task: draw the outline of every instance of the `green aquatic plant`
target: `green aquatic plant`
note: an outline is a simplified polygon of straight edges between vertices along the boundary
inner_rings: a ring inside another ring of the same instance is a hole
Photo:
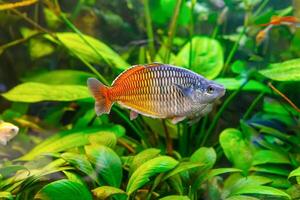
[[[268,23],[272,16],[294,16],[300,19],[298,1],[276,1],[218,0],[192,1],[184,0],[151,0],[103,1],[99,0],[61,1],[54,0],[34,1],[27,0],[17,4],[0,0],[0,92],[0,119],[17,125],[20,131],[6,146],[0,146],[0,199],[51,199],[136,199],[189,200],[204,199],[221,200],[300,199],[300,119],[299,106],[300,70],[299,49],[300,39],[299,28],[291,26],[276,26],[270,31],[269,36],[260,44],[255,43],[256,34],[263,28],[259,24]],[[130,121],[128,110],[114,105],[110,115],[95,116],[94,102],[86,86],[86,80],[93,76],[109,86],[116,76],[131,65],[162,62],[184,67],[226,86],[227,95],[214,105],[213,112],[191,125],[184,121],[174,126],[170,121],[139,116],[136,120]]]

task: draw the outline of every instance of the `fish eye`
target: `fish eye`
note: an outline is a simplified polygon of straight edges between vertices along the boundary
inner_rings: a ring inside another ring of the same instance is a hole
[[[212,86],[208,86],[207,89],[207,93],[212,94],[214,92],[214,88]]]

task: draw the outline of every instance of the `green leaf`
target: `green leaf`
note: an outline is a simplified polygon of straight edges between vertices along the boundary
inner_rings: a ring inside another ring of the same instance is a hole
[[[89,144],[89,136],[94,135],[98,135],[99,138],[104,133],[113,133],[117,135],[121,135],[125,132],[124,128],[118,125],[114,125],[116,126],[103,126],[100,128],[89,128],[65,131],[59,133],[47,139],[35,147],[28,153],[18,159],[21,160],[31,160],[38,156],[42,154],[49,153],[55,153],[65,151],[72,148],[77,147],[83,146],[87,144]]]
[[[205,37],[195,36],[192,40],[191,66],[189,66],[190,50],[190,42],[185,45],[179,52],[176,57],[174,61],[176,65],[185,67],[209,79],[212,79],[218,76],[221,71],[223,67],[223,51],[220,43],[216,40]]]
[[[77,200],[92,200],[92,196],[88,189],[79,183],[64,179],[56,181],[55,181],[45,186],[36,194],[35,198],[41,199],[44,200],[64,200],[68,199]]]
[[[92,190],[92,192],[97,198],[97,199],[101,200],[105,200],[112,196],[117,194],[121,194],[126,195],[125,191],[121,190],[121,189],[109,186],[103,186],[96,188]]]
[[[187,196],[173,195],[169,195],[171,196],[167,196],[159,199],[160,200],[189,200],[191,199]]]
[[[131,174],[140,166],[147,161],[156,157],[158,157],[161,151],[160,149],[150,148],[149,148],[142,151],[135,156],[134,157],[131,164],[130,165],[130,174]]]
[[[0,199],[2,199],[5,200],[3,199],[13,200],[13,195],[9,192],[1,191],[0,194]]]
[[[20,170],[27,170],[29,175],[30,172],[25,166],[21,165],[8,165],[10,166],[1,167],[0,169],[0,173],[1,177],[5,179],[6,178],[7,178],[11,175],[15,173]]]
[[[95,170],[104,181],[111,186],[118,187],[120,187],[121,182],[122,178],[122,165],[121,161],[119,157],[113,150],[108,147],[101,145],[88,145],[90,146],[85,146],[85,149],[87,156],[91,162],[95,165]]]
[[[255,185],[248,185],[246,186],[245,186],[236,191],[235,190],[235,195],[242,194],[256,194],[267,195],[280,197],[284,197],[288,199],[291,199],[289,195],[286,193],[278,189],[272,187],[259,185],[253,186]]]
[[[208,174],[207,179],[209,179],[222,174],[226,173],[237,172],[241,172],[241,170],[240,169],[232,168],[219,168],[215,169],[212,169]]]
[[[269,165],[260,165],[252,167],[251,168],[250,170],[252,171],[259,172],[268,173],[272,174],[281,175],[287,177],[290,171],[291,170],[286,169],[279,165],[280,166],[275,166],[271,164]]]
[[[272,182],[272,180],[266,177],[262,176],[257,176],[253,175],[244,177],[239,174],[232,174],[225,182],[224,187],[225,191],[226,189],[230,195],[236,195],[236,191],[246,186],[255,186],[267,184]]]
[[[164,25],[170,21],[173,15],[176,3],[176,0],[150,0],[149,3],[151,18],[154,22],[159,24]],[[178,18],[176,22],[177,23],[183,25],[188,23],[190,19],[191,13],[189,6],[185,2],[181,4],[181,6]]]
[[[281,153],[269,150],[259,150],[261,151],[257,151],[255,155],[254,154],[253,163],[251,164],[256,165],[269,163],[282,164],[290,164],[290,162],[289,158]]]
[[[300,167],[298,167],[298,168],[290,172],[289,176],[287,177],[289,178],[293,177],[297,177],[300,176]]]
[[[203,166],[203,164],[202,163],[190,162],[182,162],[178,164],[176,168],[175,168],[171,171],[166,174],[163,178],[163,180],[165,180],[169,178],[170,177],[182,172],[187,171],[191,169]]]
[[[60,157],[65,160],[73,166],[84,173],[89,176],[94,180],[97,182],[98,182],[95,172],[91,164],[88,160],[86,156],[81,154],[74,153],[68,152],[61,154]]]
[[[92,97],[88,91],[87,87],[83,86],[75,85],[50,85],[39,83],[27,82],[29,83],[24,83],[17,86],[12,89],[6,93],[2,94],[2,96],[11,101],[24,102],[33,103],[43,101],[73,101],[85,98]]]
[[[75,33],[68,32],[64,32],[62,33],[57,33],[55,34],[59,40],[67,48],[72,52],[89,62],[98,64],[99,63],[104,59],[109,61],[113,67],[114,67],[120,70],[124,70],[128,68],[129,64],[119,55],[117,53],[104,43],[92,37],[83,34],[84,40],[77,34]],[[46,38],[53,41],[52,37],[48,35],[45,35]],[[88,44],[84,41],[85,39],[88,43]],[[92,47],[89,45],[91,45],[95,48],[90,48]]]
[[[259,199],[254,197],[242,195],[234,195],[236,196],[231,196],[231,197],[224,199],[227,200],[259,200]]]
[[[299,58],[297,59],[290,60],[280,63],[275,63],[270,65],[268,69],[264,69],[259,71],[259,73],[270,79],[277,81],[300,81],[300,60]]]
[[[101,144],[107,146],[111,148],[114,148],[116,146],[117,142],[117,138],[116,134],[112,133],[102,133],[101,137],[100,137],[97,135],[90,135],[89,138],[89,142],[92,144]]]
[[[144,163],[135,170],[129,180],[126,191],[128,195],[132,194],[135,191],[140,188],[148,182],[152,176],[157,175],[155,174],[166,172],[176,167],[178,163],[178,161],[177,161],[171,157],[167,156],[159,156],[161,157],[154,158]]]
[[[42,72],[37,74],[31,75],[27,75],[26,77],[22,78],[22,81],[27,82],[33,82],[42,83],[50,85],[85,85],[86,87],[87,79],[91,77],[95,77],[95,75],[93,74],[81,71],[73,70],[55,70],[53,71]]]
[[[67,171],[63,171],[63,172],[66,176],[68,179],[69,180],[80,184],[86,187],[87,187],[87,186],[82,177],[79,175],[73,172]]]
[[[190,158],[190,161],[198,163],[203,164],[203,168],[201,168],[201,170],[205,169],[209,169],[213,167],[216,161],[216,153],[214,149],[213,148],[201,147],[192,154]]]
[[[228,90],[236,90],[241,87],[245,80],[241,78],[218,78],[213,81],[215,81],[220,84],[224,85],[224,87]],[[262,92],[271,93],[271,90],[264,84],[255,80],[249,80],[243,88],[242,90],[247,91],[255,91]]]
[[[253,153],[250,146],[246,142],[243,137],[241,132],[239,130],[231,128],[224,129],[221,133],[219,138],[221,147],[222,147],[227,159],[233,163],[234,167],[241,169],[246,172],[250,167],[252,162],[253,157]]]
[[[232,73],[233,72],[237,74],[240,74],[246,71],[246,62],[241,60],[238,60],[234,62],[231,66]]]

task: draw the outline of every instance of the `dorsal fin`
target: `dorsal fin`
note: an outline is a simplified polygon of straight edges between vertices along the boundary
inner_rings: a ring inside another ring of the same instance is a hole
[[[116,85],[117,84],[123,80],[127,78],[131,75],[137,72],[146,68],[159,66],[163,64],[159,63],[151,63],[153,64],[139,65],[135,65],[128,69],[123,72],[117,76],[117,78],[113,81],[112,86]]]

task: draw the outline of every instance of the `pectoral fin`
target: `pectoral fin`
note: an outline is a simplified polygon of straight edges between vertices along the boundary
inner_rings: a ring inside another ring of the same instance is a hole
[[[130,120],[133,120],[137,118],[139,114],[136,112],[132,110],[130,112]]]
[[[183,95],[187,97],[192,98],[193,90],[193,88],[191,87],[185,87],[181,85],[177,84],[173,84],[182,92]]]

